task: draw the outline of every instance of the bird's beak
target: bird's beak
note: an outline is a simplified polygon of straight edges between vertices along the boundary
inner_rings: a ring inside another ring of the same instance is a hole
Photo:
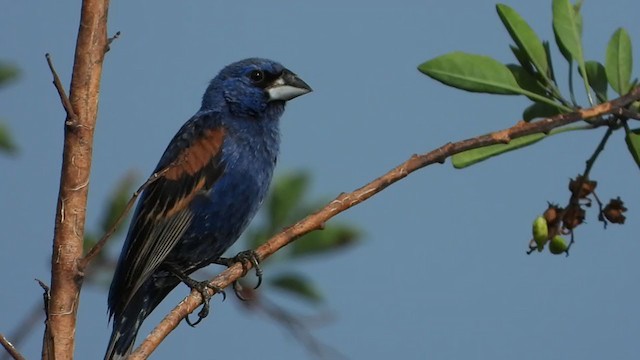
[[[266,88],[269,97],[269,101],[287,101],[310,92],[312,91],[311,87],[289,70],[285,69],[280,77],[274,80],[271,85]]]

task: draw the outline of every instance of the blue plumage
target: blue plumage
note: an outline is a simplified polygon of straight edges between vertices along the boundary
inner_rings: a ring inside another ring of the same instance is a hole
[[[114,275],[109,294],[109,312],[113,319],[113,330],[105,359],[118,359],[126,357],[131,351],[139,328],[143,321],[180,281],[169,269],[177,269],[187,275],[217,260],[237,239],[253,217],[265,196],[273,174],[279,147],[278,121],[283,112],[286,101],[311,91],[310,87],[295,75],[278,63],[266,59],[250,58],[227,66],[211,82],[204,95],[201,108],[178,132],[167,147],[154,172],[162,172],[162,176],[145,189],[140,198]]]

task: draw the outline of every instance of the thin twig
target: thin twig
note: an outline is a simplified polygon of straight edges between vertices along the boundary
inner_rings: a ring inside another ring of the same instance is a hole
[[[414,171],[435,163],[443,163],[448,157],[461,152],[491,145],[507,143],[513,139],[535,133],[547,133],[553,129],[579,121],[612,113],[634,101],[640,99],[640,87],[636,87],[626,95],[594,107],[556,116],[538,121],[528,123],[520,122],[514,126],[503,130],[453,143],[448,143],[423,155],[415,155],[400,165],[366,185],[350,193],[343,193],[320,210],[310,215],[278,234],[256,249],[256,253],[260,260],[264,260],[283,247],[309,232],[320,229],[327,221],[342,212],[368,199],[392,184],[404,178]],[[172,330],[178,326],[182,319],[195,310],[202,302],[201,294],[193,290],[190,295],[181,301],[156,327],[130,356],[129,360],[136,360],[146,359]],[[242,276],[252,265],[236,263],[210,281],[211,287],[223,289]],[[210,294],[215,293],[210,289]]]
[[[627,118],[636,120],[640,120],[640,113],[636,112],[626,108],[620,108],[617,113],[619,115],[623,116]]]
[[[342,354],[337,350],[330,346],[321,342],[312,335],[306,323],[299,317],[291,313],[284,308],[262,296],[258,299],[253,300],[256,304],[251,304],[279,323],[311,353],[316,357],[320,359],[324,358],[329,359],[346,359],[346,356]]]
[[[8,335],[12,340],[14,346],[19,347],[24,340],[29,335],[33,334],[35,327],[39,320],[43,318],[42,310],[43,308],[41,303],[38,302],[33,304],[30,310],[22,320],[18,324]],[[0,356],[0,360],[7,360],[11,357],[8,353],[3,356]]]
[[[613,132],[613,128],[609,127],[592,155],[586,162],[585,170],[583,173],[583,178],[588,179],[590,173],[599,155],[604,149],[607,142]]]
[[[38,279],[35,279],[39,284],[43,290],[43,308],[45,316],[45,329],[43,337],[42,348],[41,352],[43,360],[47,360],[51,358],[55,359],[54,354],[54,343],[50,331],[50,310],[49,312],[51,298],[50,289],[45,283]]]
[[[45,57],[50,70],[53,77],[53,83],[59,95],[62,104],[65,111],[67,115],[67,123],[77,124],[77,116],[74,111],[69,98],[67,95],[63,85],[54,67],[50,53],[46,53]]]
[[[107,241],[114,233],[131,209],[136,200],[139,196],[147,187],[160,178],[164,176],[165,173],[171,169],[175,165],[170,165],[162,170],[151,175],[133,194],[127,203],[124,209],[110,228],[102,237],[87,253],[79,262],[79,268],[82,272],[88,265],[99,253],[105,245]]]
[[[106,47],[105,52],[105,53],[109,51],[110,49],[111,44],[120,37],[121,33],[120,31],[117,31],[113,37],[108,38]]]
[[[14,346],[1,332],[0,335],[0,344],[2,344],[6,351],[16,360],[25,360],[25,358]]]

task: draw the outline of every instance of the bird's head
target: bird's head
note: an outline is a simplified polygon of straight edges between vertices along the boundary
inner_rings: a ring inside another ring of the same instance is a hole
[[[203,109],[211,110],[221,106],[221,102],[226,103],[231,112],[240,116],[259,116],[264,113],[270,108],[281,111],[285,102],[313,90],[295,74],[278,63],[270,60],[258,58],[250,58],[228,65],[213,79],[203,98]]]

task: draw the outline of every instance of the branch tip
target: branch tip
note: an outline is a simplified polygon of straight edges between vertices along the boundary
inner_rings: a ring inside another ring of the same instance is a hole
[[[0,335],[0,344],[2,344],[5,349],[14,360],[25,360],[25,358],[15,347],[1,332]]]
[[[105,50],[105,53],[107,53],[110,49],[111,44],[120,37],[121,33],[120,31],[117,31],[113,36],[107,39]]]
[[[59,95],[62,105],[64,109],[67,114],[67,118],[65,122],[66,125],[77,123],[77,116],[74,111],[70,101],[54,66],[52,58],[50,53],[46,53],[45,56],[48,66],[53,77],[53,83]]]

